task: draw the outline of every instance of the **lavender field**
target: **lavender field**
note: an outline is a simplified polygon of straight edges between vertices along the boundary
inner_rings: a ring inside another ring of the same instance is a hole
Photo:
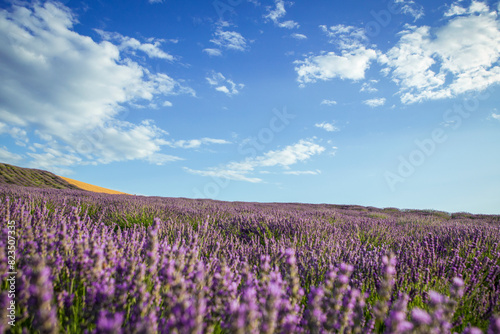
[[[75,190],[58,190],[12,187],[1,187],[0,192],[0,216],[2,223],[0,274],[2,278],[0,333],[369,333],[500,333],[500,217],[432,212],[324,205],[235,203],[200,200],[96,194]],[[15,326],[8,325],[11,319],[9,292],[15,295]],[[9,267],[7,253],[15,248],[15,264]],[[14,291],[8,280],[13,269],[17,272]],[[15,231],[16,245],[9,244],[9,231]]]

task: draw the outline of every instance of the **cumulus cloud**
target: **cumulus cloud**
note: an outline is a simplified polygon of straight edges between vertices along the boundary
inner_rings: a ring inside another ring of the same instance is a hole
[[[336,50],[323,51],[318,54],[311,53],[302,60],[295,60],[295,70],[298,76],[297,80],[301,86],[318,81],[326,81],[338,78],[358,81],[365,79],[365,73],[375,59],[383,67],[381,72],[392,80],[398,87],[401,101],[406,104],[435,99],[452,98],[464,93],[483,90],[490,86],[500,82],[500,23],[498,9],[491,9],[486,2],[472,1],[466,7],[464,1],[457,1],[449,6],[439,27],[421,26],[407,24],[399,34],[399,41],[384,54],[369,44],[363,29],[341,24],[329,27],[319,26]],[[398,0],[402,13],[413,16],[416,20],[424,16],[422,8],[413,1],[405,0]],[[360,91],[369,92],[377,92],[372,80],[363,83]]]
[[[444,16],[449,17],[454,16],[458,16],[468,14],[473,14],[477,13],[479,14],[483,13],[486,14],[489,12],[489,8],[487,4],[483,2],[477,1],[472,1],[469,7],[467,8],[466,8],[461,5],[462,1],[458,1],[451,4],[448,9],[445,13]]]
[[[244,51],[248,48],[247,44],[247,40],[239,33],[234,31],[223,30],[229,25],[225,22],[220,22],[218,25],[213,37],[214,38],[209,41],[221,48],[229,50],[240,51]],[[218,55],[214,49],[208,49],[209,51],[204,51],[209,54],[212,53],[212,55]]]
[[[431,99],[455,97],[462,93],[484,89],[493,84],[500,82],[500,68],[498,63],[500,55],[500,24],[497,11],[489,9],[485,3],[474,1],[468,8],[464,8],[458,3],[453,4],[445,15],[449,19],[442,27],[432,28],[428,26],[407,26],[405,30],[400,33],[401,37],[397,45],[390,49],[387,54],[380,58],[381,63],[387,65],[386,71],[400,87],[401,99],[403,103],[413,103]]]
[[[285,0],[275,0],[275,7],[267,6],[267,13],[264,18],[273,22],[277,26],[288,29],[298,28],[300,25],[296,22],[292,20],[282,21],[281,20],[286,14],[285,4]]]
[[[500,121],[500,114],[492,113],[491,116],[493,119]]]
[[[385,98],[373,98],[375,99],[370,99],[363,101],[363,103],[371,107],[377,107],[382,106],[385,104],[386,100]]]
[[[318,55],[310,55],[303,60],[297,60],[294,62],[296,66],[295,69],[298,75],[297,79],[300,85],[303,86],[308,83],[313,83],[319,80],[326,81],[336,78],[355,80],[360,80],[365,78],[365,72],[369,67],[372,60],[377,58],[378,55],[376,51],[366,46],[368,40],[363,29],[357,28],[352,26],[338,25],[329,27],[322,25],[320,28],[330,40],[334,47],[340,50],[339,52],[330,51],[330,52],[323,51]]]
[[[248,175],[259,169],[280,166],[286,169],[295,164],[309,160],[312,156],[320,154],[326,149],[313,141],[315,140],[303,139],[296,143],[288,146],[281,150],[272,150],[267,152],[260,156],[249,158],[239,162],[231,162],[221,167],[217,167],[206,170],[196,170],[185,168],[185,170],[191,173],[206,176],[216,177],[233,180],[244,181],[255,183],[261,182],[264,180]]]
[[[323,123],[317,123],[316,122],[315,127],[323,129],[327,131],[328,132],[332,132],[339,131],[339,128],[334,125],[334,122],[330,123],[326,122],[321,122]]]
[[[155,99],[174,94],[194,94],[193,90],[164,73],[152,73],[133,60],[129,50],[139,50],[151,57],[172,60],[171,56],[159,49],[159,40],[144,43],[119,35],[111,34],[98,43],[89,37],[77,33],[72,29],[77,20],[69,9],[59,3],[47,2],[43,3],[35,2],[30,5],[13,4],[10,10],[0,10],[0,71],[2,79],[0,83],[0,121],[23,130],[35,129],[35,139],[42,141],[43,145],[30,145],[32,164],[54,169],[57,164],[64,166],[93,162],[104,163],[136,159],[158,163],[178,159],[161,153],[166,132],[154,125],[153,121],[146,121],[136,124],[123,120],[125,111],[132,105],[151,104]]]
[[[211,76],[206,77],[206,79],[210,85],[215,87],[216,90],[224,93],[230,96],[238,94],[241,89],[244,88],[244,84],[238,84],[230,79],[226,79],[222,73],[218,72],[212,72]]]
[[[298,60],[294,62],[296,65],[295,70],[298,75],[298,81],[302,86],[308,83],[313,83],[317,81],[327,81],[335,78],[355,80],[360,80],[365,78],[365,72],[369,67],[371,60],[377,57],[376,51],[362,47],[352,51],[343,51],[340,55],[333,52],[323,52],[322,54],[310,56],[303,60]]]
[[[137,39],[122,35],[118,33],[114,32],[108,32],[98,29],[94,30],[105,40],[116,43],[120,51],[133,51],[138,50],[143,52],[147,55],[152,58],[157,58],[171,61],[175,60],[173,56],[160,49],[161,43],[165,41],[161,39],[150,38],[148,43],[142,43]]]

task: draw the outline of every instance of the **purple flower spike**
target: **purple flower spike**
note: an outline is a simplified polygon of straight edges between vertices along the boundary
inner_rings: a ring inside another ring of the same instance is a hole
[[[473,327],[469,327],[471,328],[466,328],[463,332],[462,334],[483,334],[482,330],[478,329],[480,328]]]
[[[487,331],[487,334],[500,334],[500,316],[498,317],[492,317],[490,323],[490,325]]]
[[[412,311],[412,320],[418,324],[421,325],[430,325],[430,324],[432,320],[431,316],[425,311],[419,308],[414,308]]]
[[[430,291],[429,292],[429,298],[431,303],[436,305],[440,304],[444,301],[444,297],[440,294],[432,290]]]
[[[450,288],[450,292],[453,299],[458,299],[462,297],[464,293],[464,283],[462,279],[458,277],[454,277],[452,281],[452,284]]]
[[[101,334],[118,334],[123,332],[121,328],[123,321],[123,313],[118,313],[112,314],[105,310],[100,310],[97,325],[97,332]]]
[[[454,277],[453,280],[453,286],[456,287],[463,287],[464,285],[464,283],[462,279],[458,277]]]

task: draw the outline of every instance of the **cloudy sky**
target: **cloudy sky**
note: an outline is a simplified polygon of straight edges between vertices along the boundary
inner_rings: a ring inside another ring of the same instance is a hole
[[[0,6],[0,161],[21,166],[44,169],[82,181],[134,194],[246,201],[332,203],[500,214],[500,5],[498,1],[353,0],[349,1],[220,0],[210,1],[151,0],[111,1],[1,1]]]

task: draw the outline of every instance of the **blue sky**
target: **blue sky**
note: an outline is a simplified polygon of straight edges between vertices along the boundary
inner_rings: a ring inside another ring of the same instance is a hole
[[[0,161],[21,166],[44,169],[82,181],[134,194],[243,201],[329,203],[500,214],[500,65],[500,4],[496,1],[419,1],[415,0],[345,1],[218,0],[214,1],[143,0],[125,1],[69,1],[57,2],[0,1]]]

